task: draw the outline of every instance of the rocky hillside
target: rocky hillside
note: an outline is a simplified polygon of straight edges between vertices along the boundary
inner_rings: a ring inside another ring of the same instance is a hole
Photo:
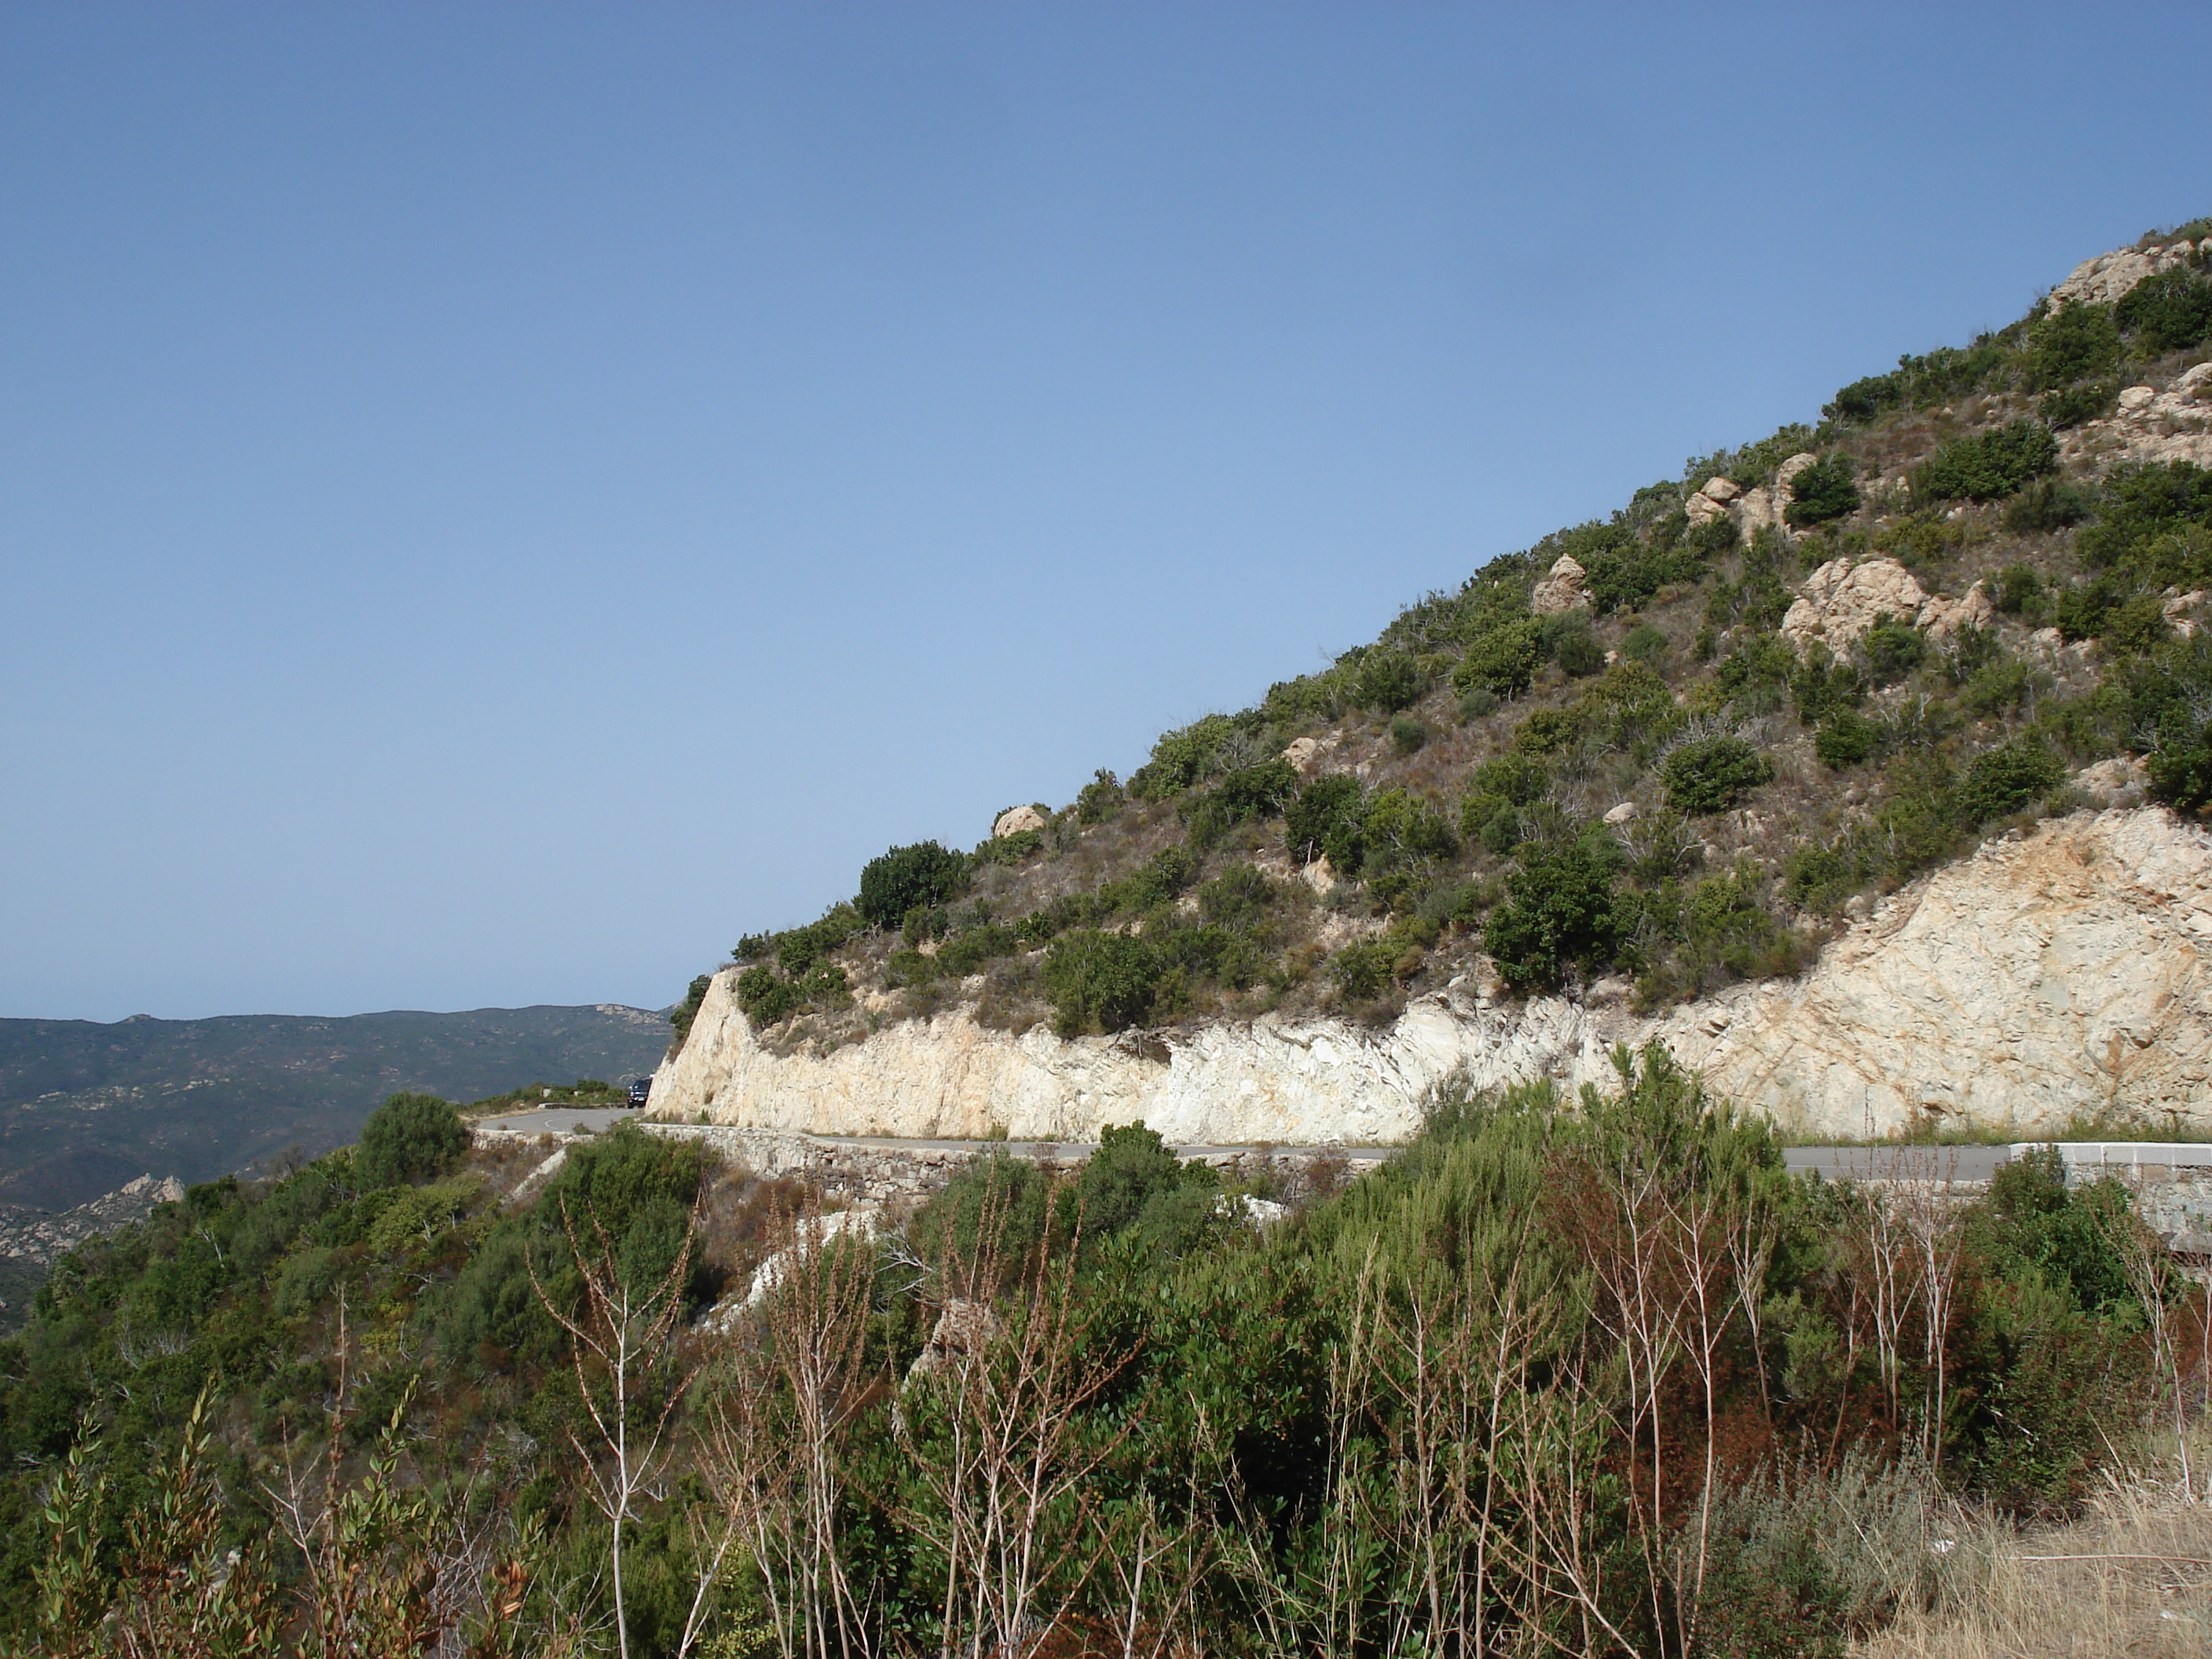
[[[2212,644],[2197,628],[2212,568],[2212,220],[2087,261],[2018,323],[1842,387],[1818,421],[1693,461],[1604,520],[1567,528],[1407,607],[1377,640],[1233,713],[1167,733],[1131,778],[1101,772],[1073,803],[1004,810],[974,850],[897,847],[862,871],[857,896],[807,927],[746,938],[678,1012],[690,1039],[660,1074],[659,1112],[819,1130],[1074,1136],[1134,1115],[1194,1140],[1401,1135],[1436,1077],[1576,1073],[1613,1037],[1656,1032],[1729,1090],[1816,1133],[1885,1133],[1932,1118],[2173,1127],[2201,1116],[2207,1033],[2195,916],[2206,884],[2205,838],[2183,821],[2212,799]]]
[[[661,1015],[613,1005],[437,1013],[399,1012],[340,1018],[245,1016],[173,1022],[141,1016],[116,1022],[0,1019],[0,1203],[64,1212],[147,1172],[200,1182],[294,1148],[308,1157],[353,1140],[370,1110],[392,1091],[422,1091],[465,1100],[490,1096],[533,1079],[608,1079],[648,1071],[663,1055],[669,1028]]]

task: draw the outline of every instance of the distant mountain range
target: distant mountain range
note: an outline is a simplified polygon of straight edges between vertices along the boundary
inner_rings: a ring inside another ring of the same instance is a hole
[[[344,1017],[241,1016],[173,1021],[138,1015],[114,1024],[51,1019],[0,1019],[0,1202],[64,1212],[145,1174],[197,1183],[296,1149],[310,1157],[354,1139],[368,1112],[392,1091],[422,1091],[459,1101],[485,1098],[532,1082],[566,1083],[583,1075],[612,1081],[651,1070],[661,1058],[671,1030],[665,1014],[608,1004],[448,1012],[393,1012]]]

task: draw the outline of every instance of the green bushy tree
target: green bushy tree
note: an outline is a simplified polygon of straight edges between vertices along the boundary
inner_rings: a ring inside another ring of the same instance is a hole
[[[1619,913],[1613,856],[1586,839],[1563,847],[1525,853],[1507,879],[1507,897],[1492,912],[1484,929],[1484,945],[1508,984],[1517,992],[1555,987],[1571,968],[1593,969],[1609,963],[1620,945],[1626,919]]]
[[[857,906],[859,913],[872,926],[883,929],[899,926],[909,910],[941,904],[956,891],[967,867],[964,857],[931,841],[890,849],[863,866]]]
[[[1110,1033],[1146,1024],[1151,1018],[1158,997],[1164,966],[1158,951],[1144,937],[1080,928],[1062,935],[1048,950],[1043,972],[1046,994],[1055,1012],[1059,1030],[1066,1036],[1093,1029]]]
[[[2187,350],[2212,338],[2212,281],[2194,271],[2176,267],[2146,278],[2120,299],[2115,308],[2115,321],[2131,337],[2138,350],[2148,356]]]
[[[1669,805],[1686,813],[1706,813],[1732,807],[1751,791],[1773,779],[1773,763],[1747,741],[1726,734],[1689,742],[1671,752],[1660,770]]]
[[[1785,515],[1789,523],[1796,527],[1808,527],[1843,518],[1857,510],[1862,501],[1850,457],[1843,451],[1834,451],[1798,473],[1792,483],[1793,498]]]
[[[2039,422],[2022,419],[1977,435],[1954,439],[1944,444],[1913,473],[1911,489],[1917,501],[1993,501],[2009,495],[2036,477],[2051,473],[2057,468],[2057,444],[2049,428]]]
[[[429,1094],[402,1092],[392,1095],[368,1117],[362,1131],[356,1167],[365,1188],[376,1188],[434,1179],[448,1169],[467,1144],[467,1133],[453,1104]]]

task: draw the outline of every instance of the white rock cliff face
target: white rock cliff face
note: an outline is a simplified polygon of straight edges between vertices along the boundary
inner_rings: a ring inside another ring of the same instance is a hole
[[[655,1078],[653,1116],[819,1133],[974,1139],[998,1126],[1017,1139],[1092,1140],[1102,1126],[1140,1119],[1180,1144],[1376,1144],[1410,1134],[1431,1090],[1457,1072],[1480,1087],[1549,1075],[1571,1085],[1608,1078],[1607,1046],[1657,1037],[1723,1093],[1802,1133],[1852,1137],[1886,1133],[1930,1113],[2035,1133],[2082,1111],[2212,1123],[2212,836],[2156,807],[2075,815],[2019,842],[2000,842],[1904,890],[1829,946],[1803,980],[1738,987],[1649,1023],[1556,998],[1497,1004],[1455,991],[1419,1000],[1386,1032],[1325,1019],[1212,1025],[1179,1037],[1164,1063],[1109,1038],[1060,1039],[1041,1028],[1018,1037],[983,1029],[961,1013],[897,1026],[823,1056],[774,1056],[756,1045],[725,972],[715,979],[685,1046]]]

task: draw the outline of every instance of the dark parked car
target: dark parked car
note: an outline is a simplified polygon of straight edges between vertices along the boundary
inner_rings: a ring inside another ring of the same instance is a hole
[[[641,1078],[630,1083],[628,1091],[628,1107],[634,1109],[642,1108],[647,1103],[651,1088],[651,1078]]]

